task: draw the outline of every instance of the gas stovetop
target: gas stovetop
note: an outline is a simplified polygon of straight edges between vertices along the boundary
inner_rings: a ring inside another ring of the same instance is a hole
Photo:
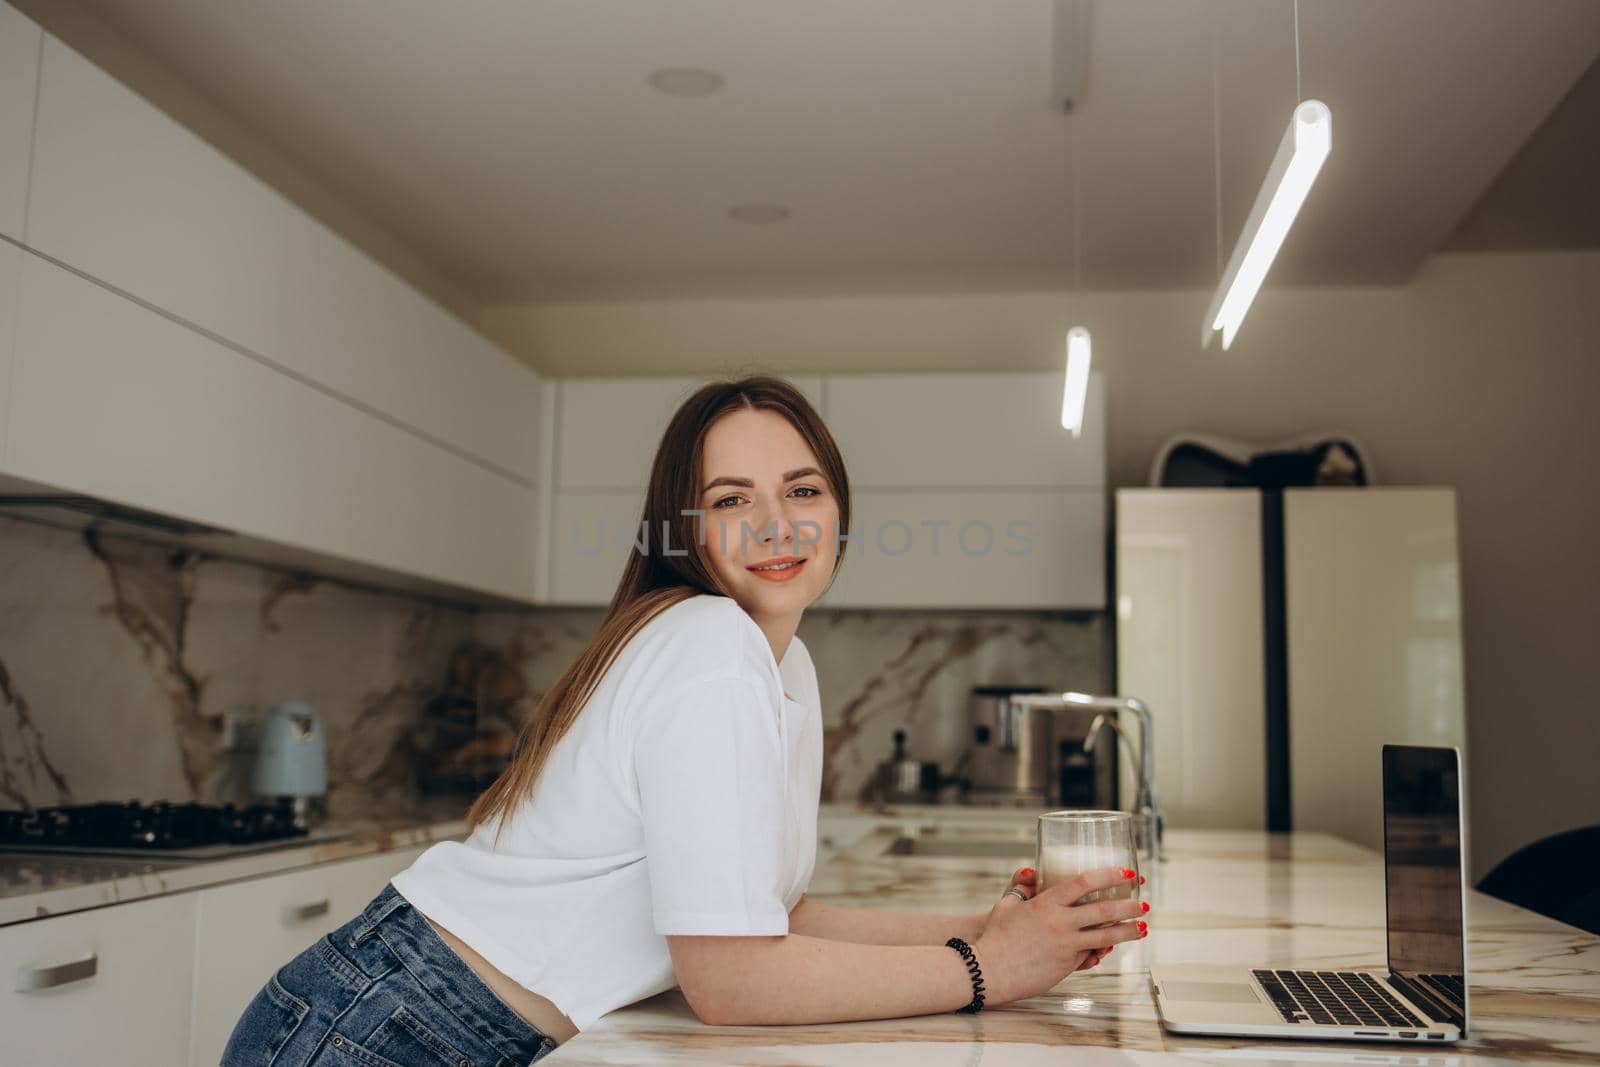
[[[243,806],[160,802],[148,805],[132,802],[41,808],[28,811],[0,810],[0,851],[165,859],[169,860],[214,859],[335,839],[349,834],[308,829],[296,824],[289,804]]]

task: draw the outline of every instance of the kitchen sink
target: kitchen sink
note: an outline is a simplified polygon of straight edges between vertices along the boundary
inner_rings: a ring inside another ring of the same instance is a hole
[[[1036,845],[1032,839],[1000,839],[945,837],[933,835],[914,837],[902,836],[891,842],[881,854],[904,856],[1028,859],[1036,852]]]

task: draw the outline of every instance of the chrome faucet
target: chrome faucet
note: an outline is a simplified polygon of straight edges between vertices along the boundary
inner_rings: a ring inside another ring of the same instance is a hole
[[[1124,714],[1133,714],[1139,720],[1140,742],[1138,746],[1136,811],[1150,820],[1153,849],[1157,860],[1164,860],[1164,835],[1165,815],[1159,804],[1154,778],[1152,720],[1147,706],[1136,698],[1111,695],[1095,695],[1073,692],[1035,694],[1017,693],[1006,697],[1010,704],[1032,708],[1059,709],[1076,709],[1099,712],[1092,724],[1084,743],[1084,751],[1089,753],[1102,726],[1110,725],[1125,746],[1131,747],[1126,731],[1118,720]]]

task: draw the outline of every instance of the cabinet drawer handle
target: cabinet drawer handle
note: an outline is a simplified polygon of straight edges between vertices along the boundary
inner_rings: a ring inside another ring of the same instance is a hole
[[[91,954],[88,958],[45,967],[18,969],[16,977],[16,992],[31,993],[64,986],[96,976],[98,964],[97,954]]]
[[[318,900],[292,907],[288,911],[288,918],[292,921],[298,922],[311,920],[328,914],[330,910],[330,900],[326,897]]]

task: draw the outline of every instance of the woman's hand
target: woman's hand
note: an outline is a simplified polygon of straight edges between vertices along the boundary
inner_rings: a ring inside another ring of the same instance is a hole
[[[1025,899],[1032,899],[1037,893],[1038,876],[1035,869],[1031,866],[1019,868],[1014,874],[1005,892],[1005,897],[1015,899],[1014,889],[1025,894]],[[1082,954],[1074,970],[1085,970],[1098,965],[1103,957],[1111,952],[1111,946],[1103,946]],[[988,916],[984,918],[980,927],[978,937],[973,938],[974,943],[980,939],[994,913],[992,909]],[[1143,884],[1143,876],[1138,880]]]
[[[1034,889],[1038,880],[1028,867],[1015,874],[1011,882],[1030,897],[1024,902],[1008,889],[991,911],[978,941],[973,945],[991,1001],[999,1005],[1045,992],[1077,969],[1094,965],[1115,944],[1147,936],[1148,925],[1142,919],[1149,906],[1137,900],[1114,900],[1082,905],[1075,903],[1089,893],[1120,886],[1137,876],[1130,871],[1114,868],[1087,872],[1039,893]]]

